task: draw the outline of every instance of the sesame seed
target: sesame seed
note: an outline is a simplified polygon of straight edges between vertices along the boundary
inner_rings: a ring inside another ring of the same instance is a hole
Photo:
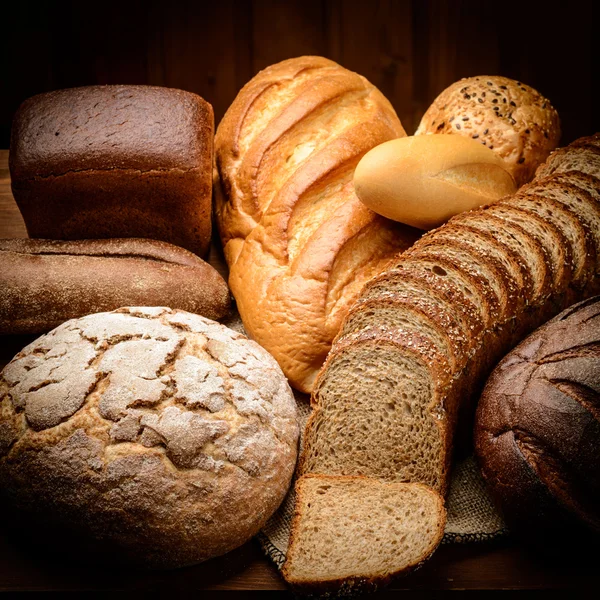
[[[479,134],[475,134],[471,137],[474,139],[478,139],[479,138]]]
[[[524,157],[520,157],[522,158],[519,158],[517,162],[519,163],[517,164],[522,164],[524,161],[525,160]]]
[[[506,98],[503,98],[503,103],[506,103],[507,102]]]
[[[458,123],[456,123],[456,129],[459,130],[461,129],[461,125]]]
[[[529,134],[530,132],[529,128],[528,130],[527,128],[525,131],[526,134]]]
[[[463,116],[462,121],[468,121],[469,119],[469,117],[464,117]]]
[[[487,135],[489,130],[487,129],[485,129],[483,133],[485,135]]]
[[[492,103],[496,104],[498,101],[496,98],[492,100]]]
[[[508,86],[503,85],[500,86],[501,89],[505,89],[506,91],[507,87]]]
[[[498,106],[494,106],[493,109],[495,111],[499,111],[499,107]]]
[[[542,109],[546,109],[547,104],[546,103],[545,101],[542,106]]]
[[[490,83],[488,80],[487,85],[492,86],[493,85],[491,81]]]
[[[492,149],[493,149],[493,145],[490,145],[489,148]]]
[[[439,124],[437,128],[437,130],[439,130],[443,128],[445,124],[444,122],[443,122]]]
[[[450,118],[449,121],[450,123],[454,120],[454,116]]]
[[[464,98],[466,99],[470,99],[471,96],[468,94],[464,94]]]
[[[511,106],[516,107],[516,103],[513,101],[511,101],[510,104]]]
[[[481,103],[483,103],[484,102],[482,98],[478,98],[478,102]]]

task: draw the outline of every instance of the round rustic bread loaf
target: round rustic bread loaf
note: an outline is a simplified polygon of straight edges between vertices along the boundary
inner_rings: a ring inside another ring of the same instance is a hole
[[[112,550],[115,558],[164,569],[196,563],[229,551],[254,536],[279,505],[289,487],[297,455],[298,430],[295,399],[276,361],[255,342],[213,321],[186,312],[162,308],[125,308],[68,321],[26,347],[6,366],[0,376],[0,489],[10,505],[33,517],[56,524]]]
[[[571,307],[537,330],[503,359],[494,371],[487,383],[478,406],[475,429],[475,448],[484,478],[503,513],[510,528],[534,541],[546,543],[564,536],[589,531],[600,533],[600,462],[598,453],[600,446],[600,297],[596,297]]]
[[[448,87],[438,96],[425,113],[415,134],[457,134],[475,139],[496,152],[506,163],[509,171],[519,186],[531,180],[537,168],[559,144],[561,132],[558,114],[547,99],[534,89],[520,82],[501,76],[480,76],[462,79]]]

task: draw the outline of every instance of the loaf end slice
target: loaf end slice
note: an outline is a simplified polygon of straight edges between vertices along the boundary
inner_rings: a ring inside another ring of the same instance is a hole
[[[443,537],[446,516],[442,496],[427,486],[416,483],[384,483],[369,477],[305,475],[296,484],[297,500],[287,558],[282,571],[285,580],[296,589],[307,592],[346,594],[373,590],[401,574],[405,574],[417,567],[432,555]]]

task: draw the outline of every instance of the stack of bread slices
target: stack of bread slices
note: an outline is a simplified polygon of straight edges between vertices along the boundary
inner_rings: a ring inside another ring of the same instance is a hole
[[[454,432],[458,411],[476,397],[487,375],[500,358],[529,332],[577,300],[598,293],[600,262],[600,135],[580,139],[555,153],[538,169],[536,179],[516,193],[492,205],[458,215],[440,228],[428,233],[367,284],[346,319],[316,383],[312,401],[314,409],[306,429],[291,542],[283,572],[288,582],[306,588],[376,586],[424,561],[441,540],[445,516],[442,499],[447,489]],[[391,521],[385,515],[400,515]]]

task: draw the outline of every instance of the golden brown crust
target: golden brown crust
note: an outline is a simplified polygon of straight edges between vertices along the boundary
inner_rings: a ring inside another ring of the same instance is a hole
[[[418,232],[375,215],[356,198],[352,184],[352,170],[362,155],[377,144],[406,134],[388,101],[365,79],[320,56],[291,59],[263,70],[242,89],[218,128],[216,139],[216,217],[230,270],[229,282],[247,332],[273,354],[296,389],[310,392],[316,373],[322,364],[350,303],[355,299],[361,286],[381,269],[390,257],[409,246],[418,236]]]

